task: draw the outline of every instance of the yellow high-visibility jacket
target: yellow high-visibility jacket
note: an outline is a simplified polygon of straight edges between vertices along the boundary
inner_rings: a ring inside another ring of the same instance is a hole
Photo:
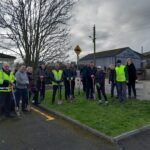
[[[5,71],[1,70],[0,71],[0,92],[10,92],[12,89],[10,85],[10,83],[14,83],[15,79],[14,73],[12,72],[11,72],[7,74]]]
[[[62,70],[56,71],[57,70],[52,70],[52,71],[55,81],[60,81],[62,78],[63,71]],[[58,83],[53,81],[52,80],[52,85],[58,85]],[[60,82],[59,85],[62,85],[62,82]]]

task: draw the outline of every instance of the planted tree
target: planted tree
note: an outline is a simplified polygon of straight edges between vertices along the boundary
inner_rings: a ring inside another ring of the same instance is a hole
[[[21,57],[26,65],[32,65],[35,69],[39,61],[44,61],[48,62],[62,59],[67,57],[67,52],[69,48],[69,41],[68,35],[69,31],[67,23],[71,16],[71,9],[74,3],[74,0],[0,0],[0,30],[2,31],[0,43],[0,47],[8,50],[12,52]]]

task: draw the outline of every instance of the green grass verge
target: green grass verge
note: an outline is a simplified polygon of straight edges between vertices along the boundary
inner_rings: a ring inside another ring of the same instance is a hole
[[[109,102],[110,103],[106,106],[103,104],[99,105],[98,106],[97,101],[87,101],[83,95],[82,93],[79,97],[76,93],[76,101],[73,103],[69,103],[64,100],[62,105],[58,105],[56,100],[55,105],[51,105],[51,104],[50,100],[52,95],[51,91],[47,91],[46,96],[46,98],[42,105],[46,107],[55,111],[57,111],[79,121],[80,122],[89,126],[93,128],[110,136],[116,136],[120,134],[140,127],[150,123],[150,101],[129,100],[125,103],[121,104],[116,100],[112,103],[109,97],[108,96]]]

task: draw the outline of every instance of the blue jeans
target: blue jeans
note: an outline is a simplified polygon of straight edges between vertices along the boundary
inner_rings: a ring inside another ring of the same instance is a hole
[[[118,93],[117,84],[113,82],[111,84],[111,96],[113,99],[114,96],[114,92],[116,86],[117,96],[118,98]]]
[[[120,102],[127,100],[126,99],[126,82],[117,82],[118,95]]]

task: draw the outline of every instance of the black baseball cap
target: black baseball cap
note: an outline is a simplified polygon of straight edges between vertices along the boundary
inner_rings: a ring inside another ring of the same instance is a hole
[[[116,63],[121,63],[121,60],[119,58]]]

